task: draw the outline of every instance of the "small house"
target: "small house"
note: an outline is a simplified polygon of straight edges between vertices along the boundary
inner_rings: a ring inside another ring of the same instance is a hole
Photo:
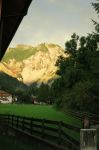
[[[12,94],[9,93],[2,90],[0,90],[0,103],[12,103]]]

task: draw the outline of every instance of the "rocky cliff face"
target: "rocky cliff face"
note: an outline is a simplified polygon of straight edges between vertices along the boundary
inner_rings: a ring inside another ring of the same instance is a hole
[[[1,65],[4,71],[13,76],[17,78],[27,84],[30,84],[34,82],[38,82],[39,84],[42,82],[46,83],[50,81],[51,83],[56,76],[57,67],[55,65],[57,60],[59,56],[68,57],[64,52],[64,51],[59,45],[43,43],[44,44],[40,44],[36,47],[21,45],[16,46],[15,48],[9,49],[8,50],[2,61]],[[6,71],[9,70],[8,72]]]

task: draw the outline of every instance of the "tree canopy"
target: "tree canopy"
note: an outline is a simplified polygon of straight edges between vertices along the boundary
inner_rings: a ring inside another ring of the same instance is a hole
[[[90,33],[86,36],[82,36],[80,37],[75,33],[72,35],[70,40],[65,43],[65,53],[66,53],[70,54],[68,58],[64,58],[60,57],[56,64],[59,68],[60,69],[56,72],[60,77],[53,84],[51,88],[54,92],[54,96],[56,100],[55,102],[57,107],[63,109],[67,108],[70,109],[84,111],[88,111],[93,113],[97,113],[99,114],[98,106],[99,106],[99,60],[99,23],[95,21],[93,21],[93,22],[95,26],[95,31],[92,32],[94,33]],[[99,14],[99,2],[95,3],[92,3],[92,5],[98,14]]]

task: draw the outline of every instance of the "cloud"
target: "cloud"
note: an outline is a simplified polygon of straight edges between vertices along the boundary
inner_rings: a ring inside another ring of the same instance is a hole
[[[55,3],[61,0],[47,0],[51,3]]]
[[[69,39],[73,32],[75,32],[78,34],[82,35],[89,32],[90,32],[91,28],[92,30],[90,18],[88,17],[93,18],[88,15],[91,14],[93,15],[92,9],[89,8],[90,4],[89,2],[85,2],[85,0],[70,0],[72,1],[64,0],[46,0],[38,1],[40,0],[35,0],[31,5],[28,15],[25,17],[20,26],[13,40],[12,41],[11,45],[14,45],[20,43],[32,44],[44,42],[54,42],[63,46],[64,46],[65,41]],[[87,0],[89,1],[91,0]]]

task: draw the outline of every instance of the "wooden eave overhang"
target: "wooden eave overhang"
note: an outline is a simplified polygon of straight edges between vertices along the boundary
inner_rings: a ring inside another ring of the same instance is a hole
[[[0,0],[0,60],[1,60],[5,53],[13,37],[21,22],[23,18],[27,13],[29,6],[32,0]]]

